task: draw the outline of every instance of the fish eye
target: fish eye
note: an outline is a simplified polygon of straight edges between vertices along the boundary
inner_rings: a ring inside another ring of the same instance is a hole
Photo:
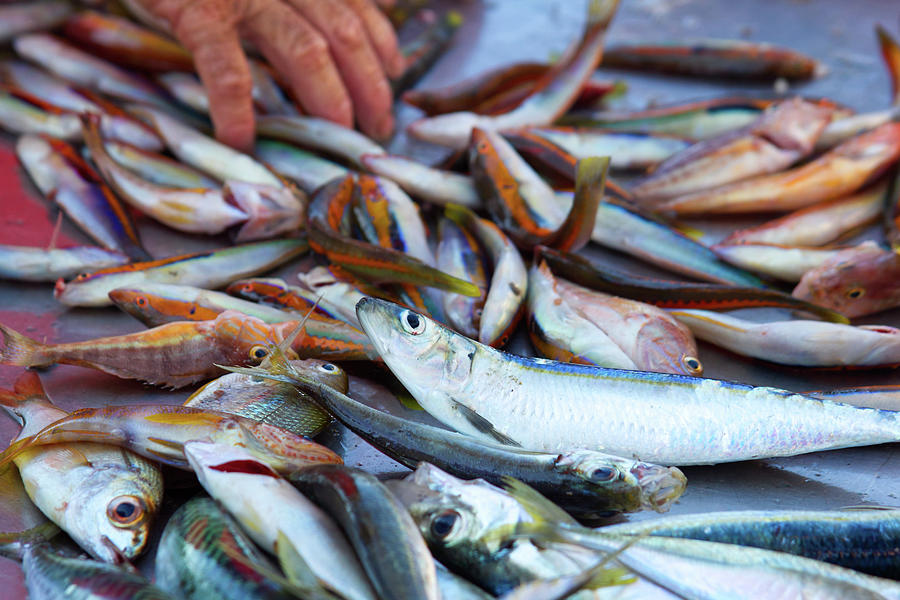
[[[698,358],[691,356],[684,356],[682,359],[683,364],[691,371],[697,373],[701,372],[703,367],[701,363]]]
[[[862,297],[865,293],[865,289],[860,287],[850,289],[846,293],[847,298],[856,299]]]
[[[424,331],[426,324],[424,318],[423,318],[414,312],[406,310],[400,314],[400,320],[403,327],[406,332],[413,335],[419,335]]]
[[[610,467],[599,467],[590,473],[589,477],[592,482],[599,483],[605,483],[614,480],[617,476],[617,470]]]
[[[257,360],[261,360],[265,358],[269,353],[266,347],[259,345],[255,345],[250,349],[249,356],[253,359]]]
[[[135,496],[120,496],[113,499],[107,506],[107,516],[114,525],[118,527],[128,527],[138,522],[143,518],[145,513],[143,501]]]
[[[75,280],[78,281],[82,281],[88,278],[90,274],[86,273],[80,273],[76,276]]]
[[[460,516],[456,511],[448,510],[438,515],[431,523],[430,530],[433,535],[440,539],[444,539],[450,534],[457,522]]]
[[[137,305],[142,307],[146,305],[147,303],[147,299],[142,296],[138,296],[135,301]]]
[[[321,369],[328,372],[333,372],[337,370],[336,366],[330,363],[326,363],[322,365],[321,364],[320,369]]]

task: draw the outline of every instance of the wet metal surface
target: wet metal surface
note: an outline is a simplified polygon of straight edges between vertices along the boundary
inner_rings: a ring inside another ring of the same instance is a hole
[[[863,112],[887,106],[889,83],[880,59],[873,28],[879,21],[897,35],[899,9],[894,1],[872,0],[844,3],[837,0],[802,1],[624,0],[611,29],[609,43],[699,37],[730,37],[784,44],[823,60],[831,71],[827,77],[792,89],[803,94],[829,97]],[[684,469],[689,481],[686,495],[670,512],[681,513],[744,509],[826,509],[861,504],[900,505],[900,444],[834,451],[790,458]],[[421,83],[422,87],[451,83],[490,67],[523,60],[545,60],[559,54],[580,32],[585,2],[564,0],[490,0],[462,5],[467,20],[453,48]],[[67,309],[53,299],[51,285],[0,283],[0,322],[37,339],[52,342],[73,341],[140,331],[143,325],[115,309]],[[708,376],[799,391],[858,385],[900,383],[898,371],[807,371],[748,360],[700,343],[700,354]],[[42,246],[49,242],[57,210],[34,191],[12,154],[12,138],[0,139],[0,243]],[[192,390],[167,392],[83,368],[58,365],[40,375],[51,398],[64,409],[117,403],[183,402]],[[771,84],[745,84],[601,70],[597,78],[626,80],[630,89],[618,104],[639,109],[649,102],[664,103],[723,94],[772,92]],[[348,465],[363,467],[386,477],[405,470],[341,428],[332,428],[319,438],[344,456]],[[226,245],[227,239],[182,236],[144,218],[137,222],[148,250],[156,257]],[[405,410],[382,389],[358,377],[351,378],[351,394],[407,416],[429,419],[424,413]],[[0,597],[12,599],[25,597],[20,569],[11,561],[0,561]],[[437,156],[441,152],[398,137],[391,150],[416,157]],[[900,326],[900,310],[860,319],[865,323]],[[64,223],[59,244],[88,243],[87,239],[70,225]],[[0,366],[0,387],[9,388],[22,369]],[[593,248],[588,253],[622,265],[637,266],[627,258]],[[0,443],[5,444],[18,430],[10,420],[0,418]],[[401,125],[419,115],[413,108],[399,107]],[[276,273],[291,282],[300,265],[292,265]],[[645,519],[656,515],[643,513],[628,518]],[[169,497],[184,498],[184,492]]]

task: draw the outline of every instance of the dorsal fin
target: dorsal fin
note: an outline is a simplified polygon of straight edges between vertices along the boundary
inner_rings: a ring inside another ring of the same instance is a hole
[[[33,371],[24,371],[16,380],[14,384],[14,390],[16,394],[22,397],[22,399],[34,397],[46,397],[46,393],[37,372]]]

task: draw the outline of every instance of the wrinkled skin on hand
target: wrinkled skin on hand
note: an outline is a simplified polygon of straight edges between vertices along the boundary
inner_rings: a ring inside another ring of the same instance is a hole
[[[371,0],[139,0],[147,10],[166,21],[175,37],[192,53],[197,71],[208,93],[217,138],[239,149],[249,150],[255,135],[251,93],[251,76],[240,40],[252,43],[278,72],[304,111],[350,127],[356,122],[363,132],[381,140],[392,133],[394,122],[391,112],[392,97],[388,79],[400,75],[405,65],[391,24]]]

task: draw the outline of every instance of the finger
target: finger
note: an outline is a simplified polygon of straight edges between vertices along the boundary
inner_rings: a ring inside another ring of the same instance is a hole
[[[369,41],[362,22],[348,6],[341,1],[301,0],[289,0],[312,25],[317,28],[327,42],[331,53],[349,93],[360,129],[373,137],[381,139],[388,137],[393,130],[392,93],[379,59]]]
[[[398,41],[394,30],[389,20],[382,11],[377,8],[370,0],[344,0],[347,4],[359,17],[363,24],[370,42],[378,55],[386,74],[392,79],[400,76],[403,72],[406,62],[398,47]]]
[[[193,56],[196,68],[209,98],[210,112],[217,138],[222,142],[242,150],[250,150],[255,134],[251,93],[252,81],[246,58],[241,47],[235,26],[236,19],[227,0],[196,0],[191,2],[161,2],[162,16],[168,19],[177,38]]]
[[[310,23],[291,7],[280,2],[267,0],[255,0],[249,3],[241,26],[241,33],[259,49],[272,65],[287,81],[293,95],[307,113],[328,119],[348,127],[353,127],[353,107],[350,96],[330,55],[327,42]]]

